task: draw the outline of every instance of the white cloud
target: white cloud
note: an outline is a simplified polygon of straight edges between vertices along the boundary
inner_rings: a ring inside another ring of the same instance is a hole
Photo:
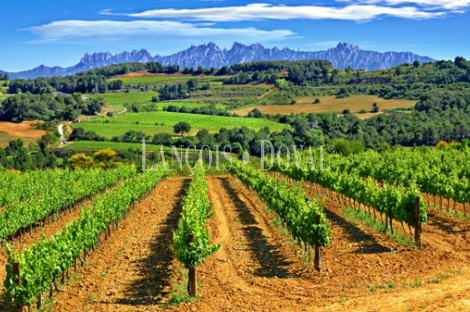
[[[337,2],[347,3],[366,4],[379,4],[388,6],[409,5],[420,7],[421,9],[428,10],[445,10],[452,11],[466,8],[470,7],[470,0],[334,0]]]
[[[128,38],[136,36],[146,36],[153,39],[157,36],[162,36],[176,40],[181,37],[188,38],[235,38],[260,41],[266,42],[291,38],[296,34],[289,30],[261,30],[252,27],[244,28],[222,28],[208,27],[213,24],[204,23],[198,24],[185,23],[174,21],[121,21],[99,20],[95,21],[73,20],[64,20],[62,21],[55,21],[45,25],[31,27],[26,29],[23,29],[39,36],[41,42],[72,41],[76,39],[91,38],[105,38],[109,40]]]
[[[470,6],[470,0],[381,0],[383,1],[377,0],[369,0],[367,1],[383,2],[389,5],[393,5],[410,4],[416,5],[424,7],[439,9],[454,10],[459,9],[466,8]]]
[[[369,4],[352,4],[340,7],[316,6],[290,6],[278,5],[276,6],[264,3],[254,3],[243,6],[233,6],[192,9],[162,9],[150,10],[138,13],[122,14],[127,16],[143,18],[179,18],[218,22],[257,20],[269,19],[278,20],[303,19],[335,19],[340,20],[363,21],[375,19],[384,16],[391,16],[409,19],[427,19],[445,16],[447,12],[431,12],[411,6],[397,7]],[[431,0],[412,0],[412,2],[431,2]],[[390,2],[397,2],[405,0],[384,0]],[[110,11],[104,11],[103,14],[110,14]],[[381,1],[379,0],[365,0],[368,1]]]

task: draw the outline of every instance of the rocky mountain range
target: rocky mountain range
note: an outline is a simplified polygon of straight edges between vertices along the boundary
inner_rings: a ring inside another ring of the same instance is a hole
[[[379,52],[362,50],[357,46],[347,43],[340,43],[335,47],[327,50],[314,52],[302,51],[297,51],[287,48],[280,49],[276,47],[267,49],[260,44],[245,45],[235,42],[230,50],[220,48],[213,42],[191,47],[183,51],[167,56],[157,55],[153,57],[147,50],[143,49],[130,52],[125,51],[114,55],[108,52],[102,52],[84,55],[78,64],[68,68],[57,67],[49,67],[42,65],[33,69],[9,74],[10,78],[29,78],[70,75],[75,73],[113,64],[132,62],[158,62],[164,65],[178,65],[182,67],[192,67],[219,68],[225,65],[264,60],[287,60],[291,61],[313,59],[329,60],[337,68],[346,68],[350,66],[354,69],[374,70],[390,68],[405,63],[413,63],[416,59],[421,63],[435,61],[431,58],[426,56],[420,56],[411,52]]]

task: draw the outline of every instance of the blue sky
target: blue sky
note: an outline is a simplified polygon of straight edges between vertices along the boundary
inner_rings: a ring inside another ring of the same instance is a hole
[[[85,53],[102,52],[108,51],[112,53],[144,48],[152,54],[168,55],[192,46],[215,41],[221,48],[230,48],[235,40],[245,44],[260,43],[267,47],[286,47],[308,51],[316,51],[334,47],[339,41],[353,43],[363,49],[381,51],[409,51],[439,59],[454,59],[456,55],[470,58],[470,0],[324,0],[296,1],[195,0],[139,1],[121,0],[105,1],[87,0],[75,1],[43,0],[39,1],[15,0],[3,5],[1,24],[0,69],[8,71],[26,70],[43,64],[49,66],[71,66],[76,64]]]

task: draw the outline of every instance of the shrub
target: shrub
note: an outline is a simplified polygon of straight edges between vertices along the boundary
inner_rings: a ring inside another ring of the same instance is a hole
[[[444,141],[440,141],[436,144],[436,148],[446,148],[450,146],[450,144],[448,142]]]

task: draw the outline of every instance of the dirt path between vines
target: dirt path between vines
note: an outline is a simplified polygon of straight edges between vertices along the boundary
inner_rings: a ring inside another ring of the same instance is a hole
[[[64,288],[64,291],[54,296],[58,301],[53,306],[54,311],[142,311],[150,308],[154,310],[162,307],[170,289],[170,285],[174,283],[173,279],[178,278],[178,272],[174,272],[175,260],[172,253],[172,232],[176,229],[181,209],[181,200],[190,184],[190,179],[173,179],[162,181],[153,192],[133,209],[131,213],[111,235],[88,259],[88,265],[79,269],[80,280]]]
[[[266,212],[266,207],[254,192],[248,189],[235,178],[228,177],[208,177],[208,196],[213,205],[214,214],[208,221],[211,240],[222,245],[220,250],[206,259],[205,263],[198,267],[199,299],[176,307],[165,308],[172,286],[181,282],[181,266],[172,254],[172,232],[176,229],[181,207],[181,200],[190,184],[190,179],[171,179],[161,182],[153,193],[138,205],[105,243],[90,255],[87,266],[80,268],[78,280],[63,288],[62,292],[54,296],[57,302],[50,306],[54,311],[324,311],[424,311],[445,310],[449,311],[470,310],[470,276],[468,255],[470,242],[467,238],[465,223],[441,216],[434,218],[424,229],[427,235],[423,235],[423,250],[419,251],[399,244],[383,233],[378,233],[360,224],[355,224],[344,218],[343,211],[336,202],[322,198],[331,231],[331,246],[324,249],[321,273],[314,271],[311,263],[304,262],[304,254],[296,243],[279,233],[283,230],[273,224],[274,214]]]
[[[323,202],[331,229],[331,247],[324,249],[322,273],[315,272],[310,264],[305,264],[302,257],[303,253],[297,245],[280,234],[278,230],[272,225],[273,215],[265,213],[265,206],[256,195],[231,176],[230,177],[208,178],[209,188],[208,196],[213,203],[214,217],[208,220],[214,242],[222,243],[222,248],[199,268],[203,299],[196,303],[191,303],[180,307],[180,311],[316,311],[321,307],[329,311],[329,305],[337,307],[331,311],[340,309],[338,305],[349,301],[353,302],[380,296],[385,302],[390,291],[403,293],[419,291],[422,285],[429,284],[433,290],[440,282],[464,274],[468,263],[464,254],[466,246],[460,245],[461,249],[451,251],[434,247],[417,252],[413,248],[400,245],[383,233],[378,233],[365,227],[351,223],[343,217],[341,208],[333,201]],[[379,310],[390,310],[390,306],[384,305]],[[353,304],[347,309],[354,309]]]

